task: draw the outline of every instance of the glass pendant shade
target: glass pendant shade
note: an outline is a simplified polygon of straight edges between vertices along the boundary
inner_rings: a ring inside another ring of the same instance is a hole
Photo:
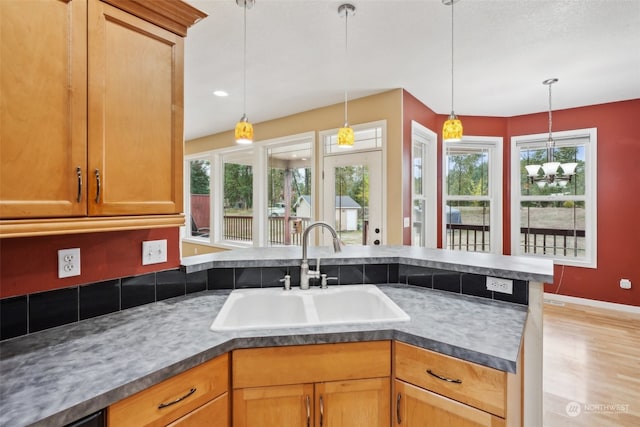
[[[541,166],[539,165],[526,165],[525,167],[527,171],[529,177],[536,177]]]
[[[236,124],[235,131],[235,139],[238,144],[251,144],[253,141],[254,132],[252,124],[247,119],[246,115],[243,115],[239,122]]]
[[[544,171],[545,176],[552,176],[557,174],[558,167],[560,166],[560,162],[547,162],[542,165],[543,173]]]
[[[463,127],[461,122],[453,112],[448,119],[443,126],[443,141],[448,142],[458,142],[462,140],[463,134]]]
[[[576,163],[564,163],[559,166],[562,168],[564,175],[566,175],[570,176],[575,174],[575,171],[578,164]]]
[[[337,139],[337,145],[341,147],[352,147],[354,144],[354,130],[345,123],[345,126],[339,129]]]

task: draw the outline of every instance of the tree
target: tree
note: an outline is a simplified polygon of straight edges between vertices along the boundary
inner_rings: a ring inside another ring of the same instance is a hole
[[[210,194],[210,174],[211,168],[209,160],[195,160],[190,162],[191,166],[191,179],[190,184],[191,190],[191,194],[202,194],[206,195]]]

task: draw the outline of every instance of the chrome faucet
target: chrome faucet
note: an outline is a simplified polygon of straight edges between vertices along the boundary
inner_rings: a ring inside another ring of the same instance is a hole
[[[310,224],[303,233],[302,242],[302,258],[300,274],[300,288],[303,290],[309,289],[309,278],[320,278],[320,259],[318,259],[316,270],[309,270],[309,266],[307,257],[308,237],[311,230],[316,227],[323,227],[328,229],[331,233],[333,237],[333,247],[335,252],[341,252],[340,241],[334,228],[326,222],[319,221]]]

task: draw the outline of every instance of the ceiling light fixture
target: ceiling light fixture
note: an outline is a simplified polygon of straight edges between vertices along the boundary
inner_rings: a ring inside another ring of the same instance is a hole
[[[448,142],[457,142],[462,140],[463,134],[463,127],[461,122],[455,114],[454,111],[454,3],[459,0],[442,0],[442,3],[447,6],[451,6],[451,113],[443,126],[443,131],[442,133],[443,141]]]
[[[236,0],[237,5],[243,8],[244,29],[243,38],[243,114],[240,120],[236,125],[235,130],[235,139],[238,144],[251,144],[253,141],[254,132],[252,124],[248,120],[246,113],[246,30],[247,26],[246,21],[246,15],[247,9],[250,9],[254,4],[256,0]]]
[[[551,78],[541,82],[548,87],[549,99],[548,124],[548,136],[546,145],[547,155],[547,162],[540,165],[535,164],[525,166],[531,183],[537,183],[538,187],[542,188],[548,185],[551,187],[558,185],[565,188],[575,174],[577,163],[572,162],[568,163],[562,163],[554,161],[555,153],[555,142],[552,135],[552,85],[558,82],[558,78]]]
[[[347,81],[348,79],[346,71],[345,74],[344,97],[344,126],[339,129],[337,139],[337,145],[340,147],[353,147],[355,138],[353,129],[348,125],[348,106]],[[351,4],[343,4],[337,9],[340,16],[345,18],[345,68],[348,72],[349,68],[347,62],[349,58],[348,51],[348,16],[355,16],[355,7]]]
[[[228,95],[228,93],[226,91],[222,90],[216,90],[212,93],[216,96],[219,97],[227,97]]]

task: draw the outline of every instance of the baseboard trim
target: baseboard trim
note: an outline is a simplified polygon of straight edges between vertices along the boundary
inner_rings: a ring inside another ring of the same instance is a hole
[[[607,302],[563,295],[558,294],[548,293],[544,292],[544,298],[545,302],[549,301],[551,303],[557,302],[560,303],[568,303],[612,310],[636,314],[640,314],[640,307],[616,303]]]

